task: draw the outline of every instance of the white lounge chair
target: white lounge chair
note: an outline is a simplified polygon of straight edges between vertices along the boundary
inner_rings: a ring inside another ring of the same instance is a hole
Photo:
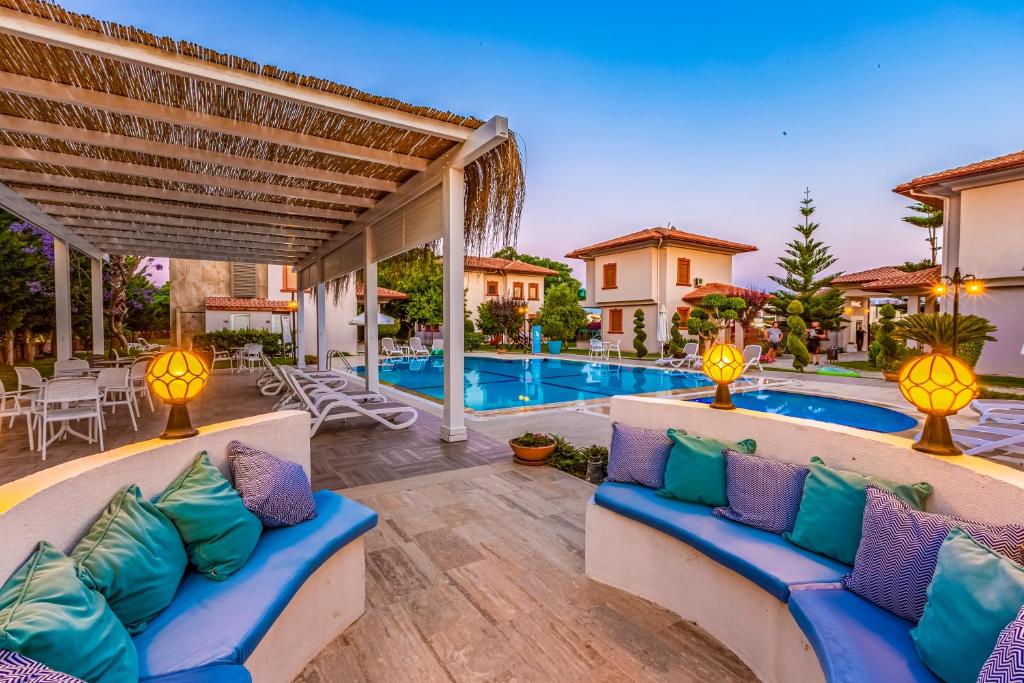
[[[315,393],[309,392],[298,382],[294,373],[285,373],[288,381],[304,409],[310,413],[313,419],[309,436],[314,437],[324,422],[340,421],[360,417],[368,417],[394,431],[410,427],[418,417],[418,412],[413,408],[401,404],[384,402],[359,403],[343,393],[331,391]]]
[[[959,444],[966,447],[964,451],[964,455],[978,455],[997,450],[1002,450],[1017,454],[1024,454],[1024,425],[987,422],[969,428],[951,429],[953,440]]]
[[[755,365],[759,371],[764,371],[760,361],[762,349],[760,345],[756,344],[752,344],[744,346],[742,353],[744,364],[743,372],[745,372]]]
[[[382,352],[386,358],[399,357],[403,357],[407,355],[404,348],[396,345],[394,338],[389,337],[385,337],[380,340]]]
[[[699,367],[701,363],[701,357],[698,353],[699,345],[695,342],[685,343],[682,349],[682,357],[670,360],[669,365],[676,369],[681,369],[684,367]]]
[[[1017,424],[1024,424],[1024,400],[1017,401],[1011,400],[985,399],[976,399],[971,402],[970,407],[979,414],[979,424],[990,422]]]
[[[430,350],[425,347],[419,337],[412,337],[409,341],[409,351],[414,356],[430,356]]]
[[[292,384],[297,383],[307,395],[314,396],[329,392],[341,393],[358,402],[382,402],[386,400],[385,396],[377,392],[369,391],[362,386],[349,387],[347,379],[337,372],[310,373],[294,368],[285,368],[280,370],[286,393],[274,406],[274,410],[294,409],[303,409],[303,405]]]

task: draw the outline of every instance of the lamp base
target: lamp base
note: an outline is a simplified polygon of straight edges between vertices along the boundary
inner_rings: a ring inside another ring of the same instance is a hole
[[[732,401],[728,386],[728,384],[718,384],[716,390],[714,400],[710,405],[713,409],[730,410],[737,408]]]
[[[926,419],[919,440],[912,445],[913,449],[930,454],[946,456],[961,455],[962,451],[954,444],[946,418],[942,416],[935,416],[929,415]]]
[[[171,406],[170,411],[164,432],[159,437],[163,439],[173,439],[186,438],[198,435],[198,431],[192,426],[187,406],[182,404],[176,404]]]

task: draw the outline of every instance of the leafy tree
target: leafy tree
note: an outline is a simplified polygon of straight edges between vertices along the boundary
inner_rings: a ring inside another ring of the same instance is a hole
[[[936,353],[951,353],[953,349],[953,315],[946,313],[917,313],[905,316],[895,323],[892,335],[897,340],[913,340],[930,347]],[[999,330],[987,319],[973,314],[958,316],[957,335],[958,355],[966,344],[973,347],[979,342],[997,341],[991,334]]]
[[[672,317],[672,324],[670,332],[670,339],[668,349],[668,356],[682,358],[682,348],[686,344],[679,329],[682,324],[681,316],[677,310]]]
[[[648,351],[644,343],[648,337],[645,330],[645,315],[643,309],[637,308],[634,313],[634,325],[633,329],[634,335],[633,344],[637,359],[647,356]]]
[[[788,315],[787,322],[788,331],[786,338],[786,350],[793,355],[793,367],[801,373],[810,361],[810,355],[805,342],[806,327],[802,315],[804,313],[803,306],[799,300],[792,300],[789,305],[787,311]]]
[[[905,261],[903,265],[896,267],[900,270],[907,272],[914,272],[924,270],[930,268],[934,265],[931,260],[926,258],[919,261]]]
[[[499,335],[504,339],[508,337],[511,332],[519,329],[523,326],[525,318],[521,310],[525,302],[511,297],[501,296],[495,298],[491,298],[481,303],[478,307],[478,323],[482,332],[489,335]]]
[[[839,329],[843,322],[842,316],[843,302],[841,293],[830,285],[841,272],[828,275],[821,275],[835,264],[836,258],[832,256],[828,245],[813,237],[821,224],[811,221],[815,208],[808,189],[799,209],[804,222],[793,227],[801,237],[787,243],[784,255],[777,260],[777,264],[786,274],[768,277],[782,288],[774,292],[768,307],[779,317],[787,316],[791,301],[798,300],[801,304],[801,316],[805,323],[817,320],[825,330]]]
[[[703,344],[711,343],[718,337],[720,332],[732,321],[738,320],[742,311],[746,310],[748,304],[742,297],[728,297],[722,294],[708,294],[701,299],[700,308],[693,310],[687,324],[689,333],[699,338]]]
[[[577,331],[587,324],[587,315],[578,302],[577,292],[564,283],[558,283],[545,292],[545,299],[544,304],[539,313],[538,321],[542,328],[543,334],[548,338],[567,342],[574,338]]]
[[[148,297],[152,297],[150,290],[155,289],[149,279],[151,273],[162,269],[162,264],[157,263],[154,257],[123,255],[111,255],[104,268],[106,312],[108,318],[111,337],[111,345],[115,348],[127,349],[126,325],[130,310],[137,313],[143,309],[145,302],[136,300],[142,291],[146,291]]]
[[[906,207],[917,214],[903,217],[902,221],[914,226],[927,230],[926,241],[929,245],[931,253],[929,265],[936,265],[938,253],[941,249],[938,243],[938,231],[943,225],[943,210],[923,203],[917,203]]]
[[[378,282],[380,286],[397,290],[408,294],[408,299],[387,302],[382,307],[383,311],[398,320],[407,332],[417,323],[425,325],[437,325],[443,323],[443,266],[431,249],[422,248],[385,260],[378,265]]]
[[[569,265],[563,262],[544,257],[539,257],[518,252],[514,247],[509,246],[499,250],[492,255],[496,258],[502,258],[512,260],[517,260],[534,265],[558,271],[557,275],[546,276],[544,282],[546,292],[558,284],[567,285],[574,294],[582,287],[582,283],[573,276],[572,269]]]

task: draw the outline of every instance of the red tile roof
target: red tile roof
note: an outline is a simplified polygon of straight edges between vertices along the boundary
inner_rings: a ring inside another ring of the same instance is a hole
[[[685,301],[695,303],[699,303],[704,297],[710,294],[721,294],[731,297],[738,297],[755,294],[760,294],[760,292],[728,284],[714,282],[699,286],[681,298]]]
[[[205,309],[210,310],[249,311],[269,311],[279,313],[289,313],[288,300],[273,300],[262,298],[211,297],[205,298]]]
[[[862,271],[844,274],[836,278],[832,282],[833,285],[853,284],[859,284],[885,278],[895,277],[905,273],[894,266],[884,266]]]
[[[1014,169],[1024,167],[1024,150],[994,158],[922,176],[897,186],[893,191],[906,196],[911,196],[913,191],[941,182],[976,175]]]
[[[871,291],[886,291],[900,289],[924,287],[931,287],[939,282],[941,266],[934,266],[926,269],[909,272],[898,271],[898,274],[891,277],[882,278],[862,285],[863,289]]]
[[[377,288],[379,302],[388,301],[409,299],[406,293],[391,289],[382,287]],[[362,300],[365,295],[365,283],[357,283],[356,290],[357,299]]]
[[[464,269],[468,270],[492,272],[499,272],[546,276],[551,275],[557,275],[558,271],[516,260],[488,257],[466,256],[464,262]]]
[[[716,238],[664,227],[654,227],[635,232],[575,250],[567,254],[566,257],[584,259],[605,251],[613,251],[623,247],[627,247],[662,240],[699,249],[703,248],[731,253],[739,253],[757,251],[757,246],[723,240]]]

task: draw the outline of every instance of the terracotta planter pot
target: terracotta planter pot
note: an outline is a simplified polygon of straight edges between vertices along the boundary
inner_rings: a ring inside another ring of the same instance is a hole
[[[511,440],[509,444],[514,454],[514,460],[520,464],[529,465],[542,465],[546,463],[548,458],[555,448],[555,443],[549,445],[536,447],[526,447],[518,445]]]

